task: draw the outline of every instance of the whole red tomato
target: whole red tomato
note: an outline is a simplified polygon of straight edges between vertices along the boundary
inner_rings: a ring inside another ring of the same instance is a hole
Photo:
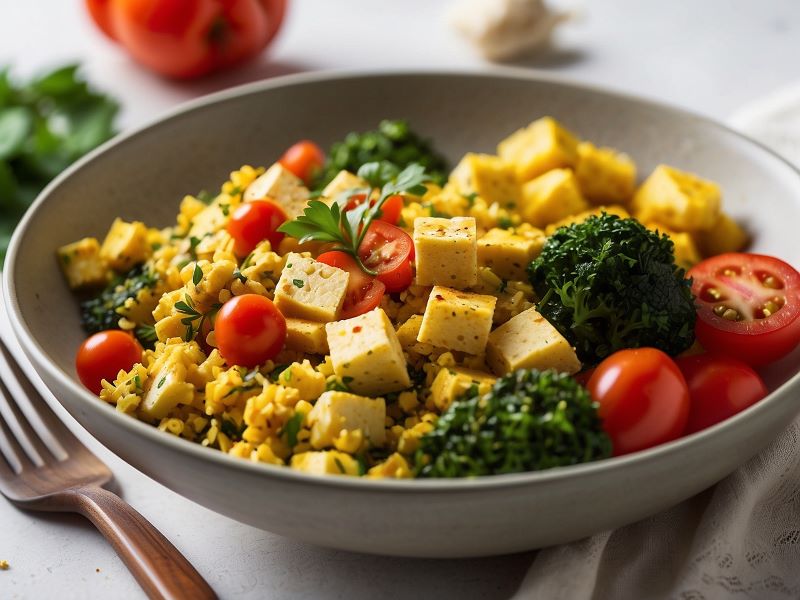
[[[285,12],[286,0],[84,0],[94,21],[109,37],[122,45],[137,61],[160,74],[175,78],[194,78],[236,63],[255,55],[267,45],[278,31]]]
[[[264,296],[252,294],[246,294],[234,298],[224,304],[217,314],[215,322],[215,334],[219,352],[228,364],[249,367],[255,367],[273,358],[282,350],[285,343],[287,330],[285,319],[273,302]]]
[[[107,330],[92,335],[82,343],[76,355],[76,370],[81,381],[90,391],[97,395],[102,389],[101,380],[113,381],[120,370],[128,371],[136,363],[141,361],[143,349],[136,339],[129,333],[119,330]]]

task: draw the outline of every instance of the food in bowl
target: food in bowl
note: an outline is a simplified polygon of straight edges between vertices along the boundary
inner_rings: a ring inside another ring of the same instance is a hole
[[[403,478],[489,475],[569,465],[635,451],[682,436],[688,424],[709,426],[757,401],[766,392],[757,373],[735,357],[705,356],[703,365],[682,365],[671,357],[701,352],[694,342],[698,303],[727,322],[777,324],[794,346],[800,339],[796,270],[777,259],[750,269],[756,258],[739,252],[748,240],[740,225],[722,211],[718,185],[670,166],[660,165],[637,188],[633,159],[617,151],[583,141],[547,116],[501,140],[496,155],[467,153],[445,180],[444,160],[403,122],[384,122],[377,131],[350,135],[325,157],[315,144],[303,140],[267,169],[245,166],[231,174],[218,193],[184,197],[175,224],[162,230],[116,219],[104,239],[84,238],[57,251],[69,285],[87,295],[80,308],[98,366],[79,352],[78,375],[104,401],[167,432],[235,456],[315,473]],[[130,332],[130,344],[142,344],[141,359],[120,367],[117,353],[91,341],[111,328]],[[755,384],[741,398],[704,377],[726,368]],[[697,290],[684,269],[703,270],[708,256],[726,256],[720,271]],[[701,312],[703,327],[725,329]],[[759,327],[742,327],[741,335],[757,335]],[[715,392],[713,403],[704,402],[710,388]]]

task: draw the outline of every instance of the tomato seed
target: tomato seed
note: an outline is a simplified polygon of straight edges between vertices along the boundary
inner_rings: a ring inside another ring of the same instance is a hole
[[[736,321],[740,320],[740,315],[735,309],[727,308],[722,314],[723,318],[730,321]]]

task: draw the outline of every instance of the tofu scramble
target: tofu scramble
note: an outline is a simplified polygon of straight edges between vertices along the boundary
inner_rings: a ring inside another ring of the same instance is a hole
[[[58,258],[69,286],[83,295],[82,316],[88,331],[97,335],[121,334],[133,346],[133,359],[83,361],[78,357],[79,377],[103,401],[166,432],[240,458],[321,474],[395,478],[414,478],[435,458],[422,452],[431,436],[453,432],[465,396],[484,397],[514,378],[531,386],[532,373],[554,373],[556,387],[578,386],[568,377],[593,364],[551,319],[537,310],[543,298],[532,282],[533,264],[554,234],[568,226],[607,219],[642,223],[642,234],[665,241],[680,273],[706,257],[743,248],[747,233],[721,209],[721,191],[715,183],[663,164],[638,183],[634,160],[621,152],[584,141],[547,116],[509,135],[498,144],[496,155],[467,153],[447,177],[431,177],[420,164],[427,160],[425,146],[409,166],[381,159],[342,170],[321,183],[313,177],[332,168],[318,150],[305,148],[304,160],[284,158],[267,168],[246,166],[232,172],[217,193],[183,197],[174,225],[162,229],[117,218],[103,239],[85,238],[57,249]],[[562,464],[537,460],[536,465],[570,464],[607,456],[611,450],[583,451],[601,438],[595,437]],[[585,398],[595,436],[602,436],[596,405]],[[529,466],[473,471],[478,474],[541,468]],[[485,399],[473,405],[472,421],[486,407]]]

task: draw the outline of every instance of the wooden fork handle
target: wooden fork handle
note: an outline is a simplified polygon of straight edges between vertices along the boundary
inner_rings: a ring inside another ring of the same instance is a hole
[[[66,491],[60,499],[70,510],[81,514],[90,520],[113,546],[148,596],[153,599],[193,599],[217,599],[216,595],[209,585],[186,559],[160,532],[139,513],[115,494],[99,486],[87,486]]]

